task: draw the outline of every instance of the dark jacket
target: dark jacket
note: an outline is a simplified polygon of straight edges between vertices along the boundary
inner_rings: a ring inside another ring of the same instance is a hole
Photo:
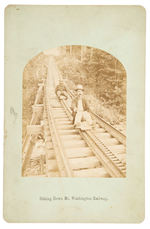
[[[82,100],[83,110],[85,111],[89,111],[89,107],[87,102],[85,98],[83,96]],[[77,108],[78,106],[78,97],[74,98],[76,99],[73,99],[71,106],[72,111],[74,112],[74,108]]]

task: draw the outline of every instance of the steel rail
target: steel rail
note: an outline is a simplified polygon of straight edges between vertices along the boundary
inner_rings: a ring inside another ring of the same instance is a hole
[[[126,136],[120,132],[120,131],[115,128],[110,124],[108,123],[103,119],[95,113],[90,109],[90,112],[91,114],[96,120],[101,127],[107,131],[121,143],[124,145],[126,145]]]
[[[119,177],[124,177],[126,176],[125,172],[125,168],[123,164],[120,162],[118,158],[111,154],[113,153],[108,150],[108,149],[102,142],[98,141],[92,133],[91,131],[87,131],[83,132],[81,130],[81,136],[83,136],[83,138],[87,140],[88,145],[92,148],[95,154],[106,170],[111,176],[112,177],[116,177],[121,178]],[[124,169],[124,171],[121,170]],[[117,162],[117,166],[116,164]]]
[[[81,135],[91,149],[95,155],[99,160],[102,164],[108,173],[111,177],[125,177],[126,175],[126,169],[124,164],[113,154],[101,140],[96,137],[93,131],[89,130],[87,130],[83,131],[79,130],[80,135]],[[72,120],[71,117],[71,110],[68,106],[64,100],[62,100],[61,103],[63,106],[67,114],[69,113],[69,119]]]
[[[46,99],[46,103],[48,118],[49,126],[51,134],[53,146],[56,153],[56,158],[59,171],[61,176],[64,177],[73,177],[73,173],[71,168],[70,167],[68,160],[65,153],[65,150],[60,139],[60,137],[56,128],[56,126],[54,118],[52,112],[52,108],[49,101],[50,99],[48,87],[48,83],[47,81],[47,85],[45,89]]]

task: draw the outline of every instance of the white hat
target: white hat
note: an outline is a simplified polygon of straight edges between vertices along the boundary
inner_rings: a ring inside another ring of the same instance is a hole
[[[82,85],[78,84],[76,88],[76,92],[78,90],[84,90]]]

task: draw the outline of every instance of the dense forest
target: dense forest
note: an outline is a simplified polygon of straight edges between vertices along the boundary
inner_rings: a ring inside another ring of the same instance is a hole
[[[59,55],[55,56],[56,62],[62,76],[72,90],[74,90],[76,85],[80,83],[84,86],[84,92],[91,108],[94,111],[107,121],[116,127],[121,131],[125,133],[126,119],[126,74],[125,70],[123,66],[116,58],[109,54],[101,50],[89,47],[81,46],[65,46],[57,49],[59,51]],[[48,64],[49,56],[44,54],[45,53],[41,53],[35,57],[25,66],[23,74],[23,138],[25,134],[25,128],[30,122],[32,114],[32,106],[34,103],[39,81],[47,76],[47,68]]]
[[[86,96],[91,107],[94,111],[107,121],[125,133],[126,117],[126,73],[124,68],[122,64],[114,57],[108,53],[101,50],[89,47],[81,51],[81,46],[72,46],[70,53],[67,46],[67,52],[62,56],[57,57],[57,61],[59,69],[64,79],[66,79],[70,87],[74,89],[76,84],[83,84]]]

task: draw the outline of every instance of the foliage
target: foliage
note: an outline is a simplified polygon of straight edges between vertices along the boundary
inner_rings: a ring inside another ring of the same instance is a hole
[[[82,54],[82,58],[78,58],[81,54],[81,49],[78,48],[78,55],[77,54],[77,49],[74,56],[73,51],[71,55],[68,54],[64,56],[57,59],[58,66],[60,71],[64,78],[69,80],[69,82],[72,81],[75,85],[79,83],[83,85],[85,90],[85,94],[90,98],[91,102],[95,108],[96,112],[99,114],[111,123],[118,123],[125,119],[126,111],[126,74],[125,70],[123,66],[116,58],[109,54],[101,50],[88,47],[86,47],[86,51]],[[76,46],[72,46],[72,48],[76,49]]]
[[[26,127],[30,122],[32,115],[32,105],[34,104],[35,98],[37,91],[38,87],[38,83],[42,78],[46,77],[47,73],[47,65],[48,57],[43,54],[44,53],[41,53],[29,61],[27,65],[25,66],[23,74],[23,115],[22,114],[23,122],[23,138],[24,138],[26,130]]]

